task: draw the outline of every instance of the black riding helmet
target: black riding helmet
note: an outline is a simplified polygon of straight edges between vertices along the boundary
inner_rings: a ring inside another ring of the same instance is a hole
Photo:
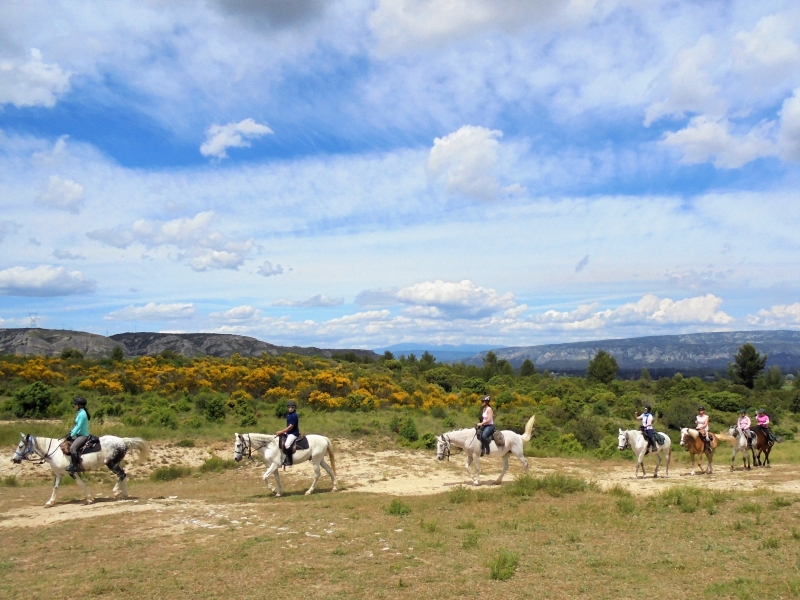
[[[652,409],[650,405],[644,405],[644,409],[646,412],[650,412]]]
[[[703,406],[699,406],[698,411],[705,411],[705,407]]]
[[[85,408],[87,406],[87,402],[85,398],[81,397],[75,397],[73,400],[72,404],[75,405]]]
[[[740,411],[740,414],[744,414],[743,415],[747,413],[747,410],[744,408],[743,407]]]
[[[297,406],[297,405],[295,401],[291,400],[287,402],[287,408],[290,407],[294,407],[296,410]]]

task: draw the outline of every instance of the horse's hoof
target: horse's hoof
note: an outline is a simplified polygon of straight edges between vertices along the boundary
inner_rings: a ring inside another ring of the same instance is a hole
[[[313,490],[309,490],[304,494],[307,496],[312,494]]]
[[[275,493],[275,497],[277,498],[281,497],[281,494],[277,493]]]
[[[88,498],[85,501],[85,503],[86,505],[90,505],[94,503],[94,499],[90,498]]]
[[[49,508],[53,506],[53,503],[51,502],[47,502],[44,506],[45,508]]]

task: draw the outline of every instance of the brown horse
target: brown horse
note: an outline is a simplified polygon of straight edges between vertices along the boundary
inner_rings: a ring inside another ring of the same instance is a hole
[[[756,466],[760,466],[771,467],[769,455],[774,444],[774,441],[770,440],[768,436],[768,432],[760,426],[756,428],[756,433],[757,437],[754,445],[755,451],[755,462]],[[764,456],[764,461],[762,462],[761,457],[762,453]]]
[[[713,455],[715,450],[719,444],[719,438],[714,434],[710,432],[711,441],[709,445],[711,450],[706,453],[704,443],[697,430],[689,428],[682,428],[681,431],[680,445],[689,452],[693,470],[695,465],[695,456],[697,456],[697,467],[701,473],[711,474],[713,470],[712,464],[713,462]],[[707,468],[704,470],[701,463],[704,453],[707,457]]]

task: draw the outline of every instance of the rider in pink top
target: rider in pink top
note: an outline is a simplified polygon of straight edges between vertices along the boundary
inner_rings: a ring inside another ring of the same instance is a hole
[[[696,428],[704,442],[706,451],[708,451],[710,442],[708,431],[709,425],[709,416],[705,412],[705,408],[701,405],[699,408],[699,413],[696,417]]]
[[[757,431],[760,429],[764,434],[768,443],[771,445],[774,443],[775,439],[770,430],[770,419],[763,408],[758,410],[756,419],[757,423]]]
[[[740,414],[737,425],[740,430],[747,440],[748,442],[748,447],[751,445],[752,441],[750,429],[751,425],[751,421],[747,414],[746,409],[741,409]]]

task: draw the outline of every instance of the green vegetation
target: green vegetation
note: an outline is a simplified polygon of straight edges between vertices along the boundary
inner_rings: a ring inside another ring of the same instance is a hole
[[[178,465],[169,465],[171,466],[160,467],[156,469],[151,473],[150,478],[153,481],[163,482],[170,481],[191,475],[192,468]]]
[[[515,552],[511,552],[504,550],[499,550],[494,558],[489,564],[491,579],[504,581],[510,579],[515,573],[517,569],[519,561],[519,554]]]
[[[403,516],[411,513],[411,508],[406,504],[399,500],[400,499],[394,498],[386,510],[387,514],[398,516]]]

